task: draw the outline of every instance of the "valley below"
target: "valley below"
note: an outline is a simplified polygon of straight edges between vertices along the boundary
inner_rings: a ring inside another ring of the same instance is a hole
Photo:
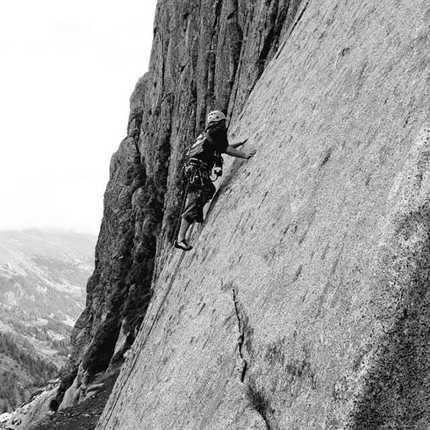
[[[70,337],[74,323],[84,308],[86,294],[85,289],[86,283],[94,268],[94,250],[97,237],[73,232],[30,230],[23,231],[0,231],[0,414],[10,412],[23,403],[29,400],[34,393],[51,379],[57,377],[59,371],[66,362],[70,351]]]

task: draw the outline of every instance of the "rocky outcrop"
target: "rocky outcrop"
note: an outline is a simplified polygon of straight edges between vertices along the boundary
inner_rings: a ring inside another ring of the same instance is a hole
[[[38,392],[34,393],[29,401],[19,406],[16,410],[11,413],[3,413],[0,417],[0,429],[9,430],[18,430],[29,429],[42,417],[46,417],[51,413],[50,402],[55,397],[58,386],[58,380],[52,380],[45,387]]]
[[[151,72],[141,83],[142,126],[137,145],[147,178],[158,178],[150,197],[157,200],[165,218],[148,228],[157,233],[157,262],[152,297],[141,330],[129,354],[97,430],[166,429],[422,429],[430,426],[428,337],[430,322],[428,301],[430,204],[428,98],[429,6],[424,2],[320,2],[304,1],[289,21],[290,9],[271,2],[215,2],[189,8],[192,2],[181,2],[172,7],[162,0],[158,5]],[[227,108],[234,119],[229,133],[246,136],[259,153],[249,162],[232,162],[202,228],[192,231],[193,252],[186,254],[162,247],[175,229],[170,221],[178,211],[179,163],[185,143],[201,125],[207,107]],[[224,40],[241,49],[225,51],[222,37],[211,38],[208,28],[227,27],[229,22],[238,31]],[[288,11],[271,18],[273,47],[263,49],[270,31],[259,31],[268,11]],[[135,153],[131,140],[121,151],[129,150],[129,160]],[[204,32],[193,39],[192,26]],[[237,5],[237,18],[232,14],[231,5]],[[234,84],[224,78],[233,72]],[[260,47],[251,58],[252,46]]]
[[[62,398],[67,389],[65,407],[85,397],[86,388],[97,374],[122,363],[124,354],[131,346],[144,316],[152,294],[151,283],[157,262],[163,262],[164,251],[173,237],[183,195],[182,165],[184,149],[204,125],[205,114],[212,108],[225,109],[233,119],[239,115],[252,89],[283,39],[295,24],[301,0],[261,1],[224,0],[208,1],[183,0],[175,3],[159,0],[157,7],[154,28],[154,41],[149,71],[137,84],[131,99],[131,110],[126,137],[112,158],[110,170],[110,178],[105,195],[103,219],[96,252],[96,267],[87,287],[87,306],[76,324],[73,337],[74,351],[68,369],[64,372],[58,398]]]

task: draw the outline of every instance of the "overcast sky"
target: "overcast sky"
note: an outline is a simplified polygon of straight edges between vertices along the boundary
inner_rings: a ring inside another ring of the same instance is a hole
[[[14,0],[1,2],[0,9],[0,196],[0,230],[48,227],[72,228],[82,232],[98,234],[102,215],[103,194],[108,180],[110,158],[126,135],[130,96],[138,79],[148,68],[156,0]]]

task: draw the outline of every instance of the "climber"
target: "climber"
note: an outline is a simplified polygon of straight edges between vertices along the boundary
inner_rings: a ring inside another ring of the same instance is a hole
[[[229,144],[227,136],[226,117],[223,112],[217,110],[209,113],[207,117],[207,126],[205,132],[198,137],[196,143],[192,146],[193,152],[186,168],[186,175],[189,182],[186,202],[184,210],[181,216],[181,222],[178,235],[173,246],[184,251],[190,251],[192,248],[186,240],[186,235],[193,222],[203,222],[203,207],[213,196],[215,192],[215,187],[210,178],[210,172],[214,166],[220,166],[221,152],[231,156],[244,159],[249,159],[255,154],[255,150],[244,152],[237,149],[245,143],[247,139],[233,144]]]

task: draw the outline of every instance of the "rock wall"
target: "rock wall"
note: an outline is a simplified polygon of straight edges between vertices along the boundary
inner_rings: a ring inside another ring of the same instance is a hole
[[[191,24],[204,29],[209,15],[186,8],[180,2],[174,12],[165,1],[159,2],[152,68],[153,80],[148,100],[159,100],[158,106],[142,116],[159,125],[164,141],[142,131],[138,145],[148,171],[158,171],[155,152],[167,139],[171,144],[164,208],[167,217],[174,213],[179,156],[185,141],[178,137],[190,138],[202,122],[206,106],[215,106],[210,97],[232,114],[231,135],[249,136],[249,145],[259,151],[251,161],[232,161],[202,227],[193,230],[191,240],[196,249],[187,254],[165,247],[159,254],[152,298],[141,329],[127,359],[97,430],[167,429],[422,429],[430,427],[429,340],[430,210],[429,39],[430,6],[424,1],[393,0],[360,2],[329,0],[323,2],[303,1],[288,29],[284,26],[270,52],[276,53],[262,72],[254,61],[241,62],[252,49],[242,45],[234,84],[229,87],[225,77],[209,71],[207,81],[199,82],[181,97],[165,95],[171,90],[162,78],[173,73],[173,63],[183,66],[184,80],[168,80],[181,86],[192,75],[201,78],[213,63],[203,63],[189,72],[201,43],[214,51],[213,39],[201,36],[190,56],[182,50],[191,39],[178,38],[178,51],[159,31],[181,25],[185,36]],[[258,39],[259,32],[250,30],[276,2],[253,2],[253,17],[247,33]],[[221,26],[228,24],[230,2],[213,2],[206,10],[221,8]],[[166,217],[159,240],[169,237],[169,224]],[[213,61],[231,66],[219,50]],[[239,10],[249,14],[249,6],[239,3]],[[255,86],[246,84],[260,77]],[[236,21],[244,28],[242,17]]]
[[[170,243],[173,238],[184,191],[182,168],[185,147],[201,130],[207,112],[213,108],[224,109],[234,118],[240,113],[252,89],[283,39],[295,22],[301,0],[252,1],[236,0],[186,0],[171,2],[159,0],[154,25],[154,39],[149,71],[137,84],[131,99],[131,109],[126,137],[112,158],[110,169],[110,179],[105,194],[103,219],[97,247],[95,271],[88,283],[86,308],[75,326],[73,337],[74,353],[63,376],[57,399],[64,399],[62,407],[66,407],[85,397],[86,389],[97,374],[122,363],[124,354],[131,346],[144,316],[152,294],[151,281],[154,275],[155,261],[163,261],[163,250],[170,254]]]

